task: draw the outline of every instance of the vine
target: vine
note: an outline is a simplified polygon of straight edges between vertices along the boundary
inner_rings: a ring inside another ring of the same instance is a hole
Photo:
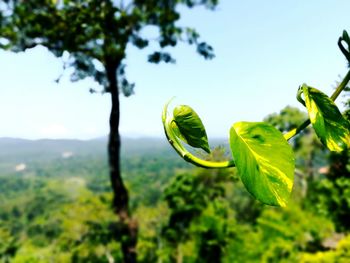
[[[183,142],[195,148],[199,148],[210,154],[210,150],[207,135],[203,124],[196,112],[190,106],[182,105],[175,107],[172,117],[168,115],[168,106],[171,100],[163,107],[162,120],[165,133],[168,141],[178,154],[186,161],[203,168],[223,168],[236,167],[239,175],[245,187],[255,198],[268,205],[280,206],[285,207],[293,187],[295,163],[293,149],[287,142],[311,124],[321,142],[331,151],[340,152],[350,148],[350,124],[343,116],[334,102],[350,81],[350,69],[344,78],[330,97],[319,90],[304,84],[299,87],[297,94],[297,100],[305,106],[308,112],[309,118],[298,127],[284,134],[268,123],[262,122],[239,122],[231,125],[229,141],[233,159],[222,162],[215,162],[202,159],[189,152],[182,143]],[[338,41],[338,46],[350,64],[350,39],[348,33],[344,30]],[[347,48],[343,45],[345,41]]]

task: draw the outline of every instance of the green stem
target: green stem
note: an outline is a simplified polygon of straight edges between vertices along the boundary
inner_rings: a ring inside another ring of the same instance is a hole
[[[235,167],[235,164],[233,160],[226,161],[222,162],[214,162],[201,159],[195,156],[186,149],[182,144],[174,133],[171,127],[171,123],[173,119],[167,116],[167,111],[168,105],[172,99],[165,105],[162,115],[162,120],[166,136],[168,140],[171,145],[180,156],[185,160],[197,166],[205,168],[224,168]],[[342,81],[334,92],[330,97],[334,102],[336,99],[344,89],[350,80],[350,70],[348,72]],[[289,140],[298,134],[303,130],[310,124],[310,119],[304,121],[300,126],[284,134],[284,139]]]
[[[309,119],[305,121],[299,126],[300,127],[295,128],[288,132],[284,134],[284,138],[288,141],[292,138],[298,134],[307,127],[308,127],[310,123],[311,123]]]
[[[348,72],[341,83],[339,85],[333,94],[332,94],[331,98],[334,102],[336,99],[345,88],[350,80],[350,69]]]
[[[232,160],[220,162],[216,162],[204,160],[199,158],[195,156],[186,149],[181,143],[177,137],[174,133],[171,127],[171,122],[172,124],[173,119],[167,116],[167,108],[170,101],[165,105],[165,106],[163,110],[162,119],[165,132],[168,141],[178,154],[185,160],[199,167],[206,168],[225,168],[234,167],[235,165],[234,161]]]
[[[331,96],[330,98],[334,101],[335,101],[340,94],[344,89],[346,87],[350,80],[350,69],[342,81]],[[303,130],[310,124],[310,120],[309,119],[305,121],[300,125],[300,126],[284,134],[285,139],[288,140],[289,140],[298,134]]]

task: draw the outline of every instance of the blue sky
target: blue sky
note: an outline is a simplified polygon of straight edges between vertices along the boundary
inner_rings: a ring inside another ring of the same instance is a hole
[[[121,97],[121,133],[125,136],[164,136],[160,118],[163,105],[172,97],[177,96],[172,105],[187,104],[196,110],[206,127],[209,137],[226,137],[231,125],[238,121],[260,121],[267,115],[280,110],[287,105],[300,107],[295,97],[298,86],[304,83],[331,94],[337,80],[346,74],[346,63],[337,46],[337,40],[344,28],[350,31],[350,22],[349,18],[350,2],[346,0],[303,0],[269,1],[250,0],[244,1],[222,0],[216,11],[212,12],[202,8],[190,10],[181,10],[182,17],[180,24],[196,27],[203,39],[214,47],[216,55],[214,60],[206,61],[194,52],[194,46],[178,45],[172,52],[177,61],[175,65],[154,65],[147,63],[147,55],[153,48],[141,51],[131,47],[127,51],[127,73],[129,80],[136,83],[135,95],[128,98]],[[62,62],[43,48],[39,47],[24,53],[14,54],[0,50],[1,93],[0,100],[0,137],[8,136],[34,139],[43,138],[73,138],[88,139],[108,134],[108,122],[110,106],[109,95],[89,94],[88,89],[97,85],[88,80],[77,83],[70,83],[67,75],[59,85],[54,82],[62,70]],[[341,106],[341,98],[337,103]]]

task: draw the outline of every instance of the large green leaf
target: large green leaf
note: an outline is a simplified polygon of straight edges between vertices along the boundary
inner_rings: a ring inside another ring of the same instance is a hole
[[[339,152],[344,150],[350,147],[350,125],[348,121],[344,118],[339,110],[332,100],[325,94],[318,90],[314,88],[308,86],[304,84],[302,88],[305,99],[305,103],[307,108],[310,120],[315,130],[317,135],[320,139],[323,144],[330,150]]]
[[[183,140],[186,143],[193,147],[202,149],[209,153],[210,151],[207,137],[206,132],[201,120],[195,111],[190,107],[186,105],[180,105],[175,108],[173,113],[176,126],[172,124],[172,127],[179,138]],[[180,136],[179,134],[180,131]]]
[[[288,143],[284,138],[281,132],[271,125],[266,123],[260,122],[255,123],[247,122],[240,122],[233,125],[230,130],[230,145],[233,157],[240,177],[247,190],[257,199],[266,204],[285,207],[292,190],[294,175],[294,155],[292,149]]]

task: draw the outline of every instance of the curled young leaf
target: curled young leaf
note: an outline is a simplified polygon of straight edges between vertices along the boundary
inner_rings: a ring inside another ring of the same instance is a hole
[[[329,150],[339,152],[344,150],[350,147],[350,125],[348,121],[344,118],[339,110],[335,104],[327,95],[316,89],[308,86],[305,83],[302,87],[305,99],[306,106],[308,111],[309,117],[317,135],[321,141]]]
[[[186,139],[182,134],[179,129],[176,123],[174,122],[176,121],[172,121],[170,126],[176,137],[183,141],[184,142],[188,144],[187,140]]]
[[[303,90],[301,85],[298,89],[297,96],[298,97],[296,97],[299,102],[304,106],[306,107],[305,102],[302,97]]]
[[[348,61],[350,64],[350,38],[346,30],[344,30],[342,36],[340,37],[338,41],[338,45],[341,51]],[[344,41],[347,45],[347,47],[344,47],[343,43]]]
[[[291,147],[284,138],[281,132],[271,125],[266,123],[260,122],[253,123],[249,122],[239,122],[232,126],[230,132],[230,146],[235,163],[240,177],[247,190],[257,199],[266,204],[285,207],[288,199],[292,190],[294,175],[294,155]]]
[[[174,117],[174,121],[177,127],[177,129],[172,124],[172,128],[175,128],[175,133],[176,131],[178,137],[186,143],[193,147],[202,149],[208,153],[210,152],[207,135],[203,124],[201,120],[195,111],[190,107],[186,105],[180,105],[175,108],[173,113]],[[181,134],[179,136],[178,132]]]
[[[342,39],[348,44],[350,44],[350,38],[346,30],[343,30]]]

